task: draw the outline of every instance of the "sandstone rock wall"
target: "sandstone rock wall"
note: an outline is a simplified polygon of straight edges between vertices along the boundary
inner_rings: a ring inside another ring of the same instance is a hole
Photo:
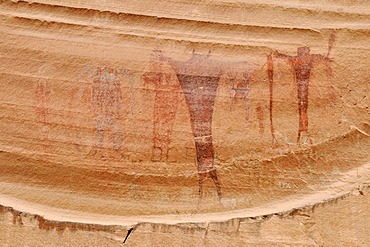
[[[228,245],[234,240],[240,244],[264,244],[330,245],[333,239],[349,246],[355,242],[364,247],[367,239],[357,227],[344,232],[345,238],[335,238],[335,233],[327,228],[329,221],[347,222],[355,220],[366,229],[366,223],[355,213],[348,219],[338,217],[325,206],[321,213],[308,213],[320,230],[309,230],[311,225],[304,216],[267,216],[266,209],[275,208],[269,214],[291,210],[345,195],[368,183],[370,158],[369,95],[370,86],[369,21],[370,4],[365,1],[315,1],[301,0],[275,1],[204,0],[128,1],[81,1],[59,0],[13,1],[1,0],[0,5],[0,167],[0,204],[15,210],[6,209],[2,225],[6,231],[2,236],[10,246],[9,234],[16,234],[14,245],[22,244],[23,234],[41,234],[43,239],[28,242],[30,246],[42,245],[45,241],[60,245],[79,239],[79,245],[114,245],[121,241],[129,225],[138,224],[131,244],[157,245],[160,237],[165,235],[169,245],[174,244],[176,235],[183,235],[182,246],[194,239],[194,245]],[[117,225],[118,234],[108,226],[97,233],[81,230],[91,220],[105,215]],[[53,229],[38,229],[41,216],[62,226],[62,233],[56,234]],[[21,225],[16,215],[10,223],[11,216],[21,213],[37,219],[27,227]],[[342,201],[341,207],[357,207],[357,197],[352,195]],[[260,228],[259,220],[247,218],[248,209],[255,217],[264,215],[265,228]],[[187,226],[165,226],[177,217]],[[219,220],[230,226],[205,226],[210,222]],[[275,227],[282,223],[291,231],[284,233]],[[244,232],[241,221],[235,219],[244,218],[248,223]],[[64,221],[81,223],[64,228]],[[64,216],[59,218],[51,212],[62,210]],[[142,217],[149,217],[148,224],[140,224]],[[369,206],[365,203],[360,206],[362,211]],[[200,215],[195,225],[193,215]],[[149,220],[161,216],[160,222]],[[64,212],[72,212],[69,219]],[[96,238],[99,242],[85,242]]]

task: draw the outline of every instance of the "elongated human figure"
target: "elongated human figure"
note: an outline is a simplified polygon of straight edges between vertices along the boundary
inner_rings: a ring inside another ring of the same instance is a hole
[[[310,47],[298,47],[296,56],[291,56],[280,53],[276,51],[272,54],[276,57],[286,59],[291,64],[294,71],[294,75],[297,88],[298,103],[299,117],[299,125],[297,139],[297,144],[300,145],[300,141],[302,133],[305,132],[308,136],[310,144],[312,144],[311,138],[308,132],[308,107],[309,85],[311,73],[311,70],[314,64],[320,62],[328,62],[332,61],[328,56],[330,52],[325,56],[318,54],[310,54]],[[331,49],[329,45],[329,51]]]
[[[234,110],[234,105],[237,99],[239,98],[244,100],[245,102],[245,118],[246,124],[248,124],[250,119],[250,75],[246,72],[241,73],[236,72],[236,73],[229,72],[228,75],[230,79],[232,86],[230,90],[231,106],[231,110]]]
[[[208,176],[214,182],[218,196],[221,198],[221,185],[218,178],[215,163],[215,153],[212,134],[212,122],[215,99],[221,76],[232,67],[244,65],[247,73],[250,69],[246,62],[223,62],[211,59],[209,53],[205,55],[193,52],[189,60],[185,61],[177,61],[167,57],[163,57],[173,68],[176,74],[187,104],[189,110],[192,132],[196,151],[197,167],[199,178],[199,194],[201,199],[203,196],[203,185]],[[243,73],[243,79],[241,84],[237,86],[234,96],[238,95],[245,96],[246,100],[246,109],[249,113],[249,100],[248,96],[249,88],[249,76]]]
[[[203,184],[206,178],[209,177],[214,181],[219,199],[221,196],[221,186],[218,178],[214,161],[214,154],[215,156],[212,134],[212,124],[213,110],[217,89],[222,71],[220,63],[210,59],[210,54],[204,55],[193,53],[191,57],[188,61],[183,62],[171,60],[170,61],[175,70],[186,100],[190,114],[191,125],[196,151],[199,179],[199,194],[202,199],[203,195]]]
[[[54,69],[52,66],[44,65],[40,67],[38,73],[39,77],[36,83],[36,86],[34,94],[35,103],[34,106],[36,118],[37,123],[42,126],[41,135],[40,135],[42,144],[43,152],[47,152],[50,147],[49,138],[49,129],[50,121],[49,117],[50,113],[50,104],[51,88],[50,83],[46,77],[51,75],[48,74]]]
[[[175,120],[178,107],[180,88],[180,84],[176,74],[169,62],[165,60],[161,52],[157,50],[154,53],[149,67],[149,71],[145,73],[142,77],[145,85],[153,84],[155,93],[153,118],[154,116],[153,125],[153,138],[152,161],[166,161],[169,156],[169,149],[173,127]]]
[[[115,69],[105,67],[98,68],[93,82],[91,99],[93,108],[93,112],[96,120],[97,135],[97,147],[101,149],[103,145],[104,133],[107,129],[112,129],[113,134],[111,142],[113,150],[118,150],[122,144],[122,140],[120,124],[122,117],[122,113],[121,109],[122,103],[121,83],[119,78]]]
[[[51,94],[50,87],[45,79],[38,79],[37,84],[35,92],[35,97],[36,105],[35,107],[37,122],[47,126],[48,123],[48,119],[49,109],[48,109],[50,101],[50,92]]]
[[[96,140],[89,154],[95,156],[100,154],[103,159],[106,155],[103,151],[104,143],[109,143],[114,151],[119,151],[123,142],[121,130],[122,112],[122,100],[121,81],[119,77],[119,70],[107,66],[99,67],[86,66],[81,72],[77,80],[76,88],[74,89],[70,103],[71,110],[73,103],[79,104],[85,101],[88,105],[88,109],[91,109],[95,120],[95,126],[96,130],[95,134]],[[85,94],[88,97],[84,97]]]

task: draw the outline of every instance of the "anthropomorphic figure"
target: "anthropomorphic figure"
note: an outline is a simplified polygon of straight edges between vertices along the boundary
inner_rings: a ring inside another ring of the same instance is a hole
[[[50,96],[51,90],[50,92],[50,87],[46,79],[39,79],[37,82],[36,86],[35,95],[35,109],[37,122],[41,124],[46,125],[48,124],[48,118],[49,110]]]
[[[119,151],[122,146],[123,140],[121,130],[123,96],[122,98],[121,81],[119,75],[122,73],[115,69],[107,66],[97,67],[87,66],[80,73],[75,90],[73,91],[70,103],[70,109],[75,105],[79,105],[81,109],[91,111],[95,122],[95,137],[96,139],[92,148],[89,153],[90,155],[95,156],[100,155],[100,158],[105,158],[108,154],[102,150],[106,146],[110,146],[115,151]],[[79,145],[77,145],[78,151],[79,149]]]
[[[153,125],[153,138],[152,161],[166,161],[169,156],[169,147],[170,147],[172,131],[175,120],[179,102],[180,84],[173,68],[163,56],[161,52],[157,50],[154,53],[151,60],[148,72],[144,73],[142,79],[145,85],[149,86],[150,84],[154,85],[155,96],[154,100]]]
[[[256,115],[258,123],[259,133],[262,136],[264,134],[265,130],[265,116],[264,109],[261,103],[258,103],[256,107]]]
[[[50,146],[49,139],[49,124],[50,118],[49,120],[50,108],[50,99],[51,91],[50,84],[46,78],[50,72],[53,68],[49,66],[41,66],[38,72],[39,77],[36,82],[36,88],[34,94],[35,104],[34,106],[36,118],[37,123],[42,127],[41,134],[41,139],[43,151],[46,152]]]
[[[97,68],[95,76],[93,80],[91,100],[93,109],[94,116],[96,121],[97,137],[97,147],[102,149],[104,141],[104,132],[110,129],[112,134],[110,144],[111,142],[113,150],[118,150],[122,145],[121,123],[122,117],[122,98],[121,83],[116,70],[108,67]]]
[[[191,127],[196,151],[197,167],[199,178],[199,194],[201,199],[203,196],[203,184],[207,178],[211,178],[215,185],[218,196],[221,198],[221,185],[217,175],[215,163],[215,152],[213,143],[212,128],[212,120],[216,95],[221,76],[232,67],[244,65],[247,71],[248,64],[244,62],[223,62],[211,59],[209,53],[205,55],[193,52],[191,56],[187,61],[179,61],[160,55],[159,64],[163,67],[156,69],[161,73],[157,74],[147,74],[146,80],[155,82],[161,84],[169,84],[173,86],[164,88],[170,88],[172,92],[176,92],[177,86],[171,70],[168,65],[172,67],[176,74],[181,90],[183,93],[189,110]],[[242,96],[246,98],[246,107],[249,112],[249,103],[248,99],[249,85],[249,75],[242,73],[242,79],[234,89],[236,97]],[[169,101],[171,105],[177,102],[177,94],[164,94],[155,94],[163,98],[170,97]]]
[[[301,137],[302,133],[306,133],[308,137],[310,144],[312,144],[311,138],[308,132],[308,108],[309,86],[310,81],[311,71],[314,65],[319,62],[325,62],[329,67],[329,64],[332,60],[328,57],[330,53],[331,48],[330,43],[334,43],[329,41],[329,53],[325,56],[318,54],[310,54],[310,47],[298,47],[296,56],[291,56],[280,53],[276,51],[273,53],[273,57],[286,59],[292,67],[294,72],[294,76],[297,88],[298,103],[299,117],[299,125],[297,139],[297,144],[300,145],[301,141]]]
[[[232,85],[230,90],[231,106],[231,110],[234,110],[234,105],[237,99],[241,99],[245,101],[245,118],[246,124],[248,124],[250,119],[250,75],[246,72],[229,72],[228,75],[230,79],[231,85]]]
[[[171,63],[175,70],[186,100],[190,114],[190,119],[195,145],[197,159],[199,179],[199,196],[203,197],[203,184],[207,177],[211,178],[215,184],[218,196],[221,197],[221,186],[218,178],[214,161],[214,157],[215,153],[213,144],[212,131],[212,122],[213,110],[217,89],[222,71],[221,63],[210,59],[210,54],[204,55],[193,53],[191,58],[184,62],[170,60]]]

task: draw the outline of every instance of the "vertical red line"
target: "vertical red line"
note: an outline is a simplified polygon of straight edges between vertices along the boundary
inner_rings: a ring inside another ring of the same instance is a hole
[[[270,121],[270,129],[272,137],[272,142],[276,141],[275,140],[274,130],[273,123],[273,112],[272,114],[273,108],[273,62],[272,53],[267,56],[268,75],[269,83],[269,90],[270,94],[269,104],[269,109],[270,117],[269,115]]]

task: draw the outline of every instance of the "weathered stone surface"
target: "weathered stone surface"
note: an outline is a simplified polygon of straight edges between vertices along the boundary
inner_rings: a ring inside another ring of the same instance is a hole
[[[296,210],[254,217],[235,218],[222,222],[212,222],[211,218],[206,219],[207,223],[187,223],[175,224],[153,223],[141,223],[131,226],[105,225],[54,221],[46,220],[41,216],[20,212],[8,207],[1,207],[0,240],[5,246],[43,246],[47,245],[56,246],[121,246],[129,229],[133,229],[126,241],[125,246],[156,246],[160,245],[173,246],[315,246],[366,246],[370,240],[366,226],[369,217],[370,191],[367,186],[358,190],[332,200],[312,205]]]
[[[302,0],[276,1],[176,0],[156,1],[82,1],[60,0],[12,1],[2,0],[0,4],[0,179],[0,205],[3,205],[0,240],[10,246],[76,245],[81,246],[115,246],[121,244],[130,226],[135,228],[133,235],[129,237],[131,245],[192,245],[243,246],[248,245],[295,246],[366,246],[369,240],[365,233],[369,203],[366,189],[370,176],[370,101],[369,4],[364,1],[308,1]],[[345,196],[335,205],[327,201]]]

